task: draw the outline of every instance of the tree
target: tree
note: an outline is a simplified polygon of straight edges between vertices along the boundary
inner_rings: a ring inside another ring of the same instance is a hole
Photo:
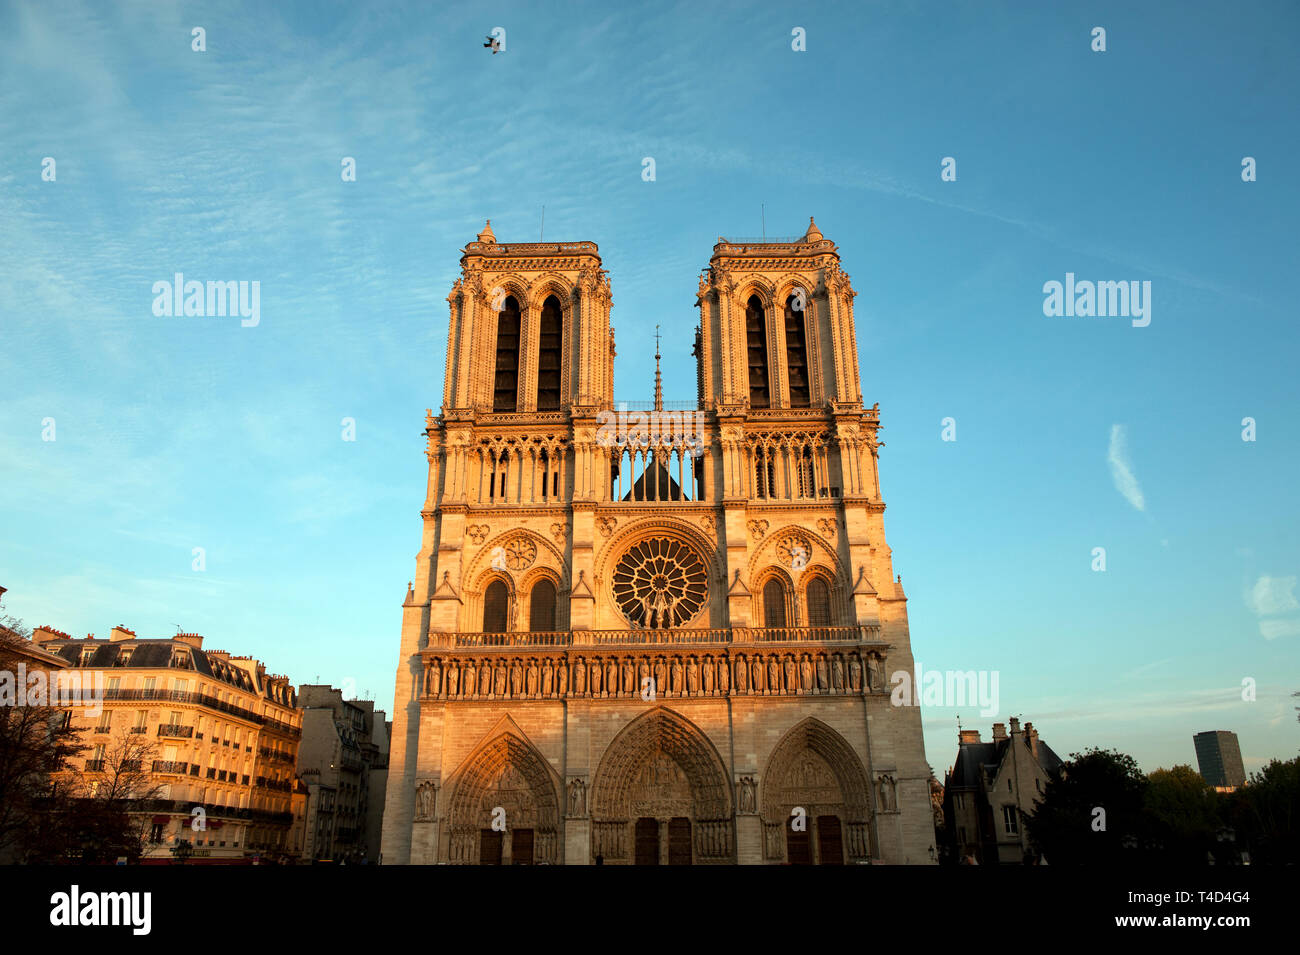
[[[1247,785],[1237,790],[1230,796],[1227,815],[1233,829],[1237,847],[1251,853],[1252,861],[1263,864],[1295,864],[1300,858],[1300,756],[1285,762],[1274,759],[1260,771],[1251,776]]]
[[[66,711],[47,705],[50,699],[32,701],[25,686],[16,686],[20,663],[29,663],[30,632],[23,622],[0,610],[0,668],[14,684],[17,698],[14,705],[0,705],[0,860],[26,856],[30,844],[49,828],[47,814],[66,803],[67,796],[59,794],[52,786],[51,778],[88,747],[81,743],[79,731],[72,729]]]
[[[1146,779],[1130,756],[1114,751],[1092,748],[1081,754],[1075,752],[1045,788],[1043,797],[1031,813],[1026,814],[1027,832],[1050,864],[1120,864],[1149,851],[1151,847],[1143,805]]]
[[[1178,864],[1200,865],[1207,862],[1207,855],[1220,849],[1217,833],[1222,826],[1219,801],[1216,794],[1199,773],[1185,763],[1168,770],[1158,768],[1147,777],[1144,805],[1147,813],[1150,834],[1163,861]],[[1224,862],[1235,861],[1225,856]]]

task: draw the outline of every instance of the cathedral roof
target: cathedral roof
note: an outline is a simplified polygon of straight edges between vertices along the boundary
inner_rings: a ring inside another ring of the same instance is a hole
[[[491,228],[490,219],[487,218],[485,228],[477,236],[477,241],[484,243],[496,243],[496,238]]]

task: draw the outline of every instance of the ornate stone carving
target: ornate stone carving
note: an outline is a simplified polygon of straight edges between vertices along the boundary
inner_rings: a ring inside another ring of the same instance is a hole
[[[778,543],[776,548],[778,559],[784,567],[794,570],[802,570],[806,568],[811,556],[811,545],[808,539],[801,534],[794,533],[785,536]]]
[[[433,819],[436,807],[437,784],[432,780],[425,779],[416,786],[416,821],[428,821]]]
[[[557,543],[563,543],[566,532],[566,524],[562,522],[551,524],[550,530]]]
[[[748,520],[747,526],[752,538],[756,541],[761,540],[765,534],[769,526],[769,522],[765,520]]]
[[[568,805],[567,817],[576,818],[585,817],[587,813],[586,804],[586,783],[581,777],[572,777],[569,782],[567,791]]]
[[[756,801],[756,784],[753,776],[745,776],[740,780],[738,798],[738,811],[742,814],[753,814],[757,812]]]
[[[613,584],[614,598],[622,613],[635,628],[664,629],[681,626],[695,617],[706,603],[708,588],[707,574],[703,560],[692,548],[675,539],[656,537],[636,542],[619,560],[615,566]]]
[[[617,519],[612,517],[601,517],[596,519],[596,525],[602,537],[609,538],[612,534],[617,525]]]
[[[528,568],[534,561],[537,554],[537,545],[526,537],[515,537],[506,543],[503,547],[506,565],[510,570],[518,571]]]
[[[882,774],[878,779],[879,807],[881,812],[897,812],[896,781],[891,774]]]
[[[466,529],[467,534],[473,543],[480,546],[485,540],[490,530],[489,525],[483,524],[478,525],[469,525]]]
[[[836,531],[836,524],[835,520],[828,518],[822,518],[817,521],[817,525],[822,535],[829,539],[833,539]]]

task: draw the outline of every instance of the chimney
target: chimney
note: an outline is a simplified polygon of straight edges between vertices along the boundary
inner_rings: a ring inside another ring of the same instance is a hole
[[[134,631],[128,629],[123,625],[120,624],[112,628],[110,638],[111,642],[118,642],[137,639]]]
[[[993,724],[992,735],[993,741],[999,741],[1007,738],[1006,725],[1000,722]]]
[[[1038,756],[1038,741],[1039,735],[1036,729],[1033,728],[1032,722],[1026,722],[1025,729],[1031,751],[1036,759]]]
[[[65,633],[47,625],[34,628],[31,639],[34,644],[39,645],[52,640],[61,639],[72,639],[69,634]]]
[[[196,649],[202,649],[203,636],[196,633],[177,633],[172,639],[186,644]]]
[[[976,744],[981,742],[979,730],[959,730],[959,744]]]
[[[1012,736],[1018,735],[1020,732],[1020,723],[1018,717],[1010,717],[1010,732]]]

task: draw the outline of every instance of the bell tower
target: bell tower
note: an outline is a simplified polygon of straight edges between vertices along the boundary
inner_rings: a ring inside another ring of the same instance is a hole
[[[464,248],[460,262],[462,273],[448,297],[450,316],[443,407],[444,418],[457,419],[476,413],[517,414],[606,405],[612,401],[612,362],[609,315],[612,304],[609,283],[595,242],[498,244],[489,221],[475,239]]]
[[[848,275],[842,270],[836,245],[824,237],[811,218],[805,235],[789,239],[757,240],[720,238],[699,283],[698,302],[701,312],[699,375],[702,400],[720,410],[820,409],[860,406],[861,396],[853,318],[853,291]]]

